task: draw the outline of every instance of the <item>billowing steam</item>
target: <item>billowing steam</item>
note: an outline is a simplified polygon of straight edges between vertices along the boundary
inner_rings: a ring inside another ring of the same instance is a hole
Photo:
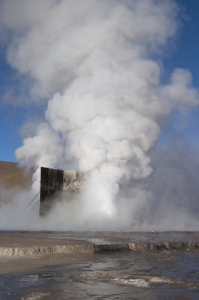
[[[23,0],[13,1],[7,0],[1,2],[1,20],[2,34],[10,33],[7,42],[7,62],[30,82],[29,101],[39,106],[41,102],[46,103],[45,120],[35,128],[35,135],[24,139],[23,144],[15,153],[22,166],[33,166],[37,168],[34,178],[32,190],[38,192],[40,179],[39,170],[40,166],[78,169],[90,175],[83,189],[80,202],[64,209],[57,206],[48,220],[41,220],[38,226],[55,228],[128,229],[147,223],[146,219],[149,214],[148,203],[154,203],[153,190],[146,188],[146,184],[141,188],[144,179],[150,176],[153,170],[149,153],[153,148],[158,139],[164,119],[173,109],[183,109],[195,107],[199,104],[199,95],[191,84],[191,75],[188,70],[178,69],[173,71],[170,81],[164,84],[162,80],[163,68],[160,56],[175,35],[179,25],[178,18],[179,9],[174,1],[138,0],[60,0],[40,0],[31,1]]]

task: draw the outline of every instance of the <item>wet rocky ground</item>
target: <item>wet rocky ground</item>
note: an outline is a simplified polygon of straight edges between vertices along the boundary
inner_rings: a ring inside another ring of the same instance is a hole
[[[33,257],[4,258],[0,263],[0,270],[4,263],[17,264],[25,264],[28,266],[19,272],[19,268],[15,268],[14,272],[2,272],[5,274],[0,275],[0,299],[18,299],[25,300],[48,299],[147,299],[151,300],[162,299],[186,300],[190,299],[199,300],[199,250],[196,248],[190,250],[185,247],[174,250],[165,250],[165,249],[150,251],[147,249],[140,251],[105,251],[94,253],[73,253],[57,255],[53,254]],[[96,233],[74,233],[36,232],[32,233],[25,232],[21,233],[2,233],[2,235],[21,236],[28,238],[38,237],[45,239],[61,239],[69,241],[85,241],[88,243],[103,244],[135,242],[138,243],[170,243],[175,242],[182,245],[187,242],[192,243],[197,243],[199,239],[199,233]],[[41,262],[36,268],[39,259]]]

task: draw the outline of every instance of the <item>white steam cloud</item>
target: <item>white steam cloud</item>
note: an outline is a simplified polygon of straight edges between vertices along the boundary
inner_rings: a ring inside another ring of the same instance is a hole
[[[129,228],[133,224],[141,224],[141,210],[145,215],[145,208],[153,195],[151,191],[139,188],[139,182],[151,175],[152,171],[149,153],[158,139],[161,129],[162,120],[174,109],[192,108],[199,104],[199,95],[191,84],[191,75],[188,70],[178,69],[174,70],[169,83],[163,84],[162,77],[163,69],[160,57],[179,27],[178,17],[179,9],[175,1],[137,0],[126,0],[122,1],[112,0],[37,0],[33,1],[23,0],[14,1],[8,0],[1,2],[1,35],[10,33],[7,39],[7,59],[9,64],[21,74],[30,79],[31,85],[29,101],[39,106],[39,102],[46,102],[45,119],[35,130],[35,135],[24,139],[23,144],[15,153],[22,166],[34,166],[38,169],[34,175],[33,191],[38,192],[40,176],[39,170],[41,166],[79,169],[91,175],[82,192],[82,200],[71,207],[66,205],[66,209],[56,207],[52,214],[57,214],[56,222],[49,216],[50,223],[44,220],[38,221],[42,228],[76,228],[108,229]],[[131,185],[131,191],[127,197],[129,181]],[[121,185],[126,186],[126,192],[121,190]]]

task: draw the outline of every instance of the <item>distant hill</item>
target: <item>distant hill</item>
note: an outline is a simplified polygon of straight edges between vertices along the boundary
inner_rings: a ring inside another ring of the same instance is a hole
[[[27,175],[26,173],[23,169],[19,168],[17,164],[13,162],[10,162],[0,161],[0,185],[4,186],[6,188],[14,188],[12,187],[26,188],[30,187],[31,184],[32,174],[33,171],[30,171]]]

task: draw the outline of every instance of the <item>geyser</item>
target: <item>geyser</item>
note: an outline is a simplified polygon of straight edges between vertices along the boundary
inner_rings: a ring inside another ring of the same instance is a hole
[[[40,223],[41,228],[88,229],[119,229],[140,228],[154,226],[148,223],[149,205],[154,202],[155,197],[144,181],[151,176],[152,171],[150,154],[158,140],[165,117],[172,111],[186,111],[198,106],[199,102],[198,92],[193,88],[190,71],[177,68],[166,82],[162,80],[164,72],[161,56],[173,37],[174,38],[179,26],[179,8],[175,1],[139,0],[83,0],[51,0],[35,1],[19,0],[15,2],[8,0],[1,2],[0,11],[1,29],[7,36],[7,61],[20,75],[28,93],[28,103],[24,102],[25,105],[44,107],[43,120],[24,138],[22,146],[16,150],[15,154],[21,165],[27,167],[34,166],[36,171],[33,177],[32,191],[39,191],[40,167],[71,169],[77,169],[90,174],[85,183],[81,193],[81,200],[78,206],[63,207],[57,206],[54,211],[58,216],[52,220],[48,217]],[[170,220],[165,226],[171,226]]]

